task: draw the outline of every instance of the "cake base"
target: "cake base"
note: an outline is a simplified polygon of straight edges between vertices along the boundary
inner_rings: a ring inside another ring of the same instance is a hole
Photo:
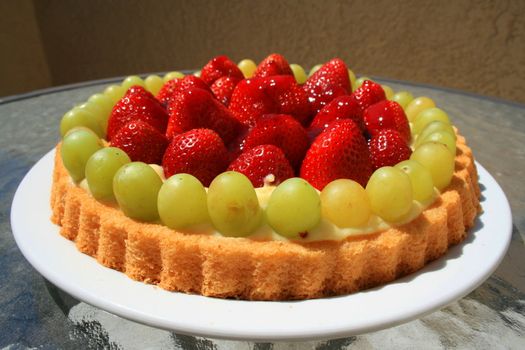
[[[463,137],[458,134],[455,172],[451,183],[434,203],[411,222],[379,233],[352,237],[339,241],[299,242],[257,241],[246,238],[220,237],[179,232],[158,224],[142,223],[126,217],[120,210],[97,201],[88,192],[74,184],[62,164],[60,152],[56,152],[51,199],[52,221],[61,226],[60,233],[75,243],[78,250],[95,258],[103,265],[127,274],[131,278],[169,290],[215,297],[254,300],[284,300],[317,298],[350,293],[387,283],[417,270],[446,253],[449,247],[464,240],[480,209],[479,202],[480,192],[473,156]]]

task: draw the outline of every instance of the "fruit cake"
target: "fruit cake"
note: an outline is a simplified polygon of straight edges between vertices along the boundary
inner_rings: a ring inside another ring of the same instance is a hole
[[[463,241],[481,209],[479,203],[480,191],[472,152],[447,115],[429,97],[414,97],[407,91],[396,92],[365,77],[358,79],[338,57],[315,67],[307,75],[301,65],[289,64],[281,54],[271,54],[258,64],[246,59],[235,65],[226,55],[213,58],[196,74],[169,73],[163,78],[152,75],[143,80],[133,75],[67,112],[60,123],[62,138],[56,149],[51,198],[52,221],[60,226],[60,233],[103,265],[121,271],[136,280],[157,285],[168,290],[215,297],[254,300],[283,300],[316,298],[346,294],[383,284],[418,270],[446,253],[449,247]]]

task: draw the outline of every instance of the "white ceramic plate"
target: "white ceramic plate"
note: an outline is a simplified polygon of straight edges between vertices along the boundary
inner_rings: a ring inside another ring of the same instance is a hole
[[[450,250],[446,255],[416,273],[384,286],[351,295],[313,300],[285,302],[258,302],[220,299],[169,292],[154,286],[131,280],[123,274],[100,265],[92,258],[77,251],[74,244],[60,235],[57,227],[50,222],[51,211],[49,203],[54,151],[50,151],[32,168],[20,184],[12,204],[11,221],[13,233],[20,250],[37,271],[54,284],[80,300],[128,319],[181,333],[217,338],[244,339],[265,341],[288,340],[302,340],[345,337],[390,327],[422,316],[439,309],[473,290],[492,274],[504,256],[511,238],[511,215],[508,201],[498,184],[482,166],[478,165],[483,198],[482,205],[484,210],[466,241]]]

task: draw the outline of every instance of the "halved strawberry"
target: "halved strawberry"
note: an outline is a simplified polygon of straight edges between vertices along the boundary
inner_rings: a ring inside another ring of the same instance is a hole
[[[192,87],[200,88],[205,90],[209,90],[208,85],[201,79],[193,75],[188,75],[181,79],[172,79],[165,83],[159,92],[156,97],[164,106],[168,105],[170,101],[176,99],[179,94],[189,88]]]
[[[361,108],[363,112],[370,106],[387,98],[380,84],[374,82],[370,80],[365,80],[360,87],[355,90],[352,94]]]
[[[228,165],[228,153],[220,136],[214,131],[210,129],[193,129],[193,130],[180,134],[174,136],[166,150],[162,162],[162,164],[166,178],[178,173],[187,173],[193,175],[202,182],[204,186],[208,186],[215,177],[226,169]]]
[[[241,124],[237,121],[228,109],[213,97],[211,93],[202,89],[194,88],[189,88],[180,93],[179,97],[171,102],[168,107],[169,119],[166,134],[170,140],[174,135],[197,128],[207,128],[216,131],[222,138],[226,144],[233,140],[241,128]]]
[[[412,152],[410,148],[405,141],[402,135],[398,131],[391,129],[380,129],[371,139],[368,144],[372,163],[374,170],[384,166],[393,166],[401,161],[409,159]]]
[[[273,145],[259,145],[244,152],[235,160],[229,165],[228,169],[239,172],[247,176],[255,187],[263,187],[265,179],[273,185],[277,185],[283,181],[294,176],[294,172],[288,160],[283,152],[280,148]],[[268,176],[273,174],[273,179]]]
[[[340,58],[335,58],[326,63],[309,78],[303,86],[304,90],[305,90],[314,113],[318,113],[323,107],[336,97],[343,95],[347,95],[351,93],[351,85],[348,73],[348,70],[344,62]]]
[[[405,141],[407,143],[409,142],[411,137],[409,123],[403,108],[396,101],[384,100],[369,106],[364,112],[363,117],[367,132],[372,137],[378,134],[379,131],[383,129],[392,129],[397,130]]]
[[[293,76],[284,75],[261,78],[255,78],[243,80],[235,87],[229,106],[230,109],[238,120],[245,125],[252,126],[261,115],[274,113],[279,114],[287,114],[291,115],[303,125],[307,125],[310,119],[310,110],[306,95],[302,89],[296,82]]]
[[[168,144],[167,138],[157,130],[147,123],[141,120],[134,120],[125,125],[115,134],[110,143],[111,146],[120,148],[129,156],[132,161],[141,161],[150,164],[160,164],[165,150]]]
[[[335,120],[344,119],[351,119],[359,126],[362,131],[364,131],[364,126],[362,118],[362,111],[355,98],[351,95],[343,95],[334,99],[324,106],[314,118],[311,123],[308,129],[308,134],[312,140],[313,139],[326,128],[329,124]]]
[[[132,120],[141,120],[149,124],[163,134],[166,130],[168,116],[165,110],[157,100],[148,92],[143,88],[139,86],[132,86],[122,99],[114,106],[108,121],[107,134],[108,140],[111,140],[113,136],[117,133],[119,129]]]
[[[354,180],[365,186],[372,172],[372,168],[366,141],[359,128],[351,119],[343,119],[332,122],[315,140],[307,152],[302,164],[300,175],[318,190],[322,190],[328,183],[336,179],[345,178]]]
[[[268,144],[274,145],[280,148],[285,154],[290,163],[294,169],[298,169],[307,150],[309,143],[308,137],[305,130],[299,122],[289,115],[279,114],[268,114],[260,117],[252,128],[248,132],[239,147],[240,150],[246,151],[259,145]]]
[[[202,68],[200,77],[206,84],[210,86],[214,81],[223,76],[232,77],[236,78],[240,80],[244,78],[244,76],[236,64],[232,61],[226,56],[222,55],[223,56],[218,56],[212,59]]]
[[[223,105],[228,106],[235,87],[238,83],[240,79],[233,77],[228,77],[224,76],[214,81],[210,88],[217,100],[219,100]]]
[[[253,77],[265,77],[279,75],[294,75],[286,59],[282,55],[274,53],[275,54],[271,54],[259,63]]]

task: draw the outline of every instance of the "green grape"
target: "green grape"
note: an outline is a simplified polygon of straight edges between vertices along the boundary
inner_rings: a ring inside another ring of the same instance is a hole
[[[96,94],[91,96],[88,100],[87,104],[91,104],[92,105],[97,106],[99,111],[97,115],[97,119],[98,119],[102,129],[105,132],[107,128],[108,121],[112,111],[114,104],[110,97],[102,94]]]
[[[86,127],[82,126],[77,126],[72,128],[66,132],[63,138],[67,137],[69,134],[75,132],[79,130],[84,130],[88,131],[92,133],[95,133],[92,130]],[[101,141],[102,143],[104,142],[102,141]]]
[[[112,85],[107,87],[104,91],[104,95],[105,95],[110,98],[114,105],[115,104],[125,95],[125,94],[127,90],[123,87],[118,85]]]
[[[257,66],[255,62],[253,60],[249,59],[243,59],[238,63],[238,67],[241,71],[243,74],[245,78],[251,78],[254,74],[256,70]]]
[[[165,180],[165,176],[163,167],[162,166],[158,164],[154,164],[150,163],[151,164],[148,164],[158,175],[161,179]]]
[[[314,228],[319,224],[321,217],[321,204],[319,195],[315,189],[307,182],[301,178],[290,178],[278,185],[272,193],[269,199],[266,210],[266,216],[268,223],[274,231],[281,235],[292,238],[296,238]]]
[[[372,79],[368,77],[364,76],[359,78],[356,80],[356,88],[358,88],[362,85],[365,80],[369,80],[371,81]]]
[[[393,90],[390,86],[382,84],[381,85],[385,93],[386,99],[391,101],[394,94]]]
[[[69,131],[62,141],[61,150],[61,156],[64,165],[70,175],[75,182],[80,182],[85,176],[85,170],[86,164],[91,155],[103,147],[102,143],[98,136],[91,130],[83,128],[81,128]]]
[[[113,185],[113,178],[118,169],[131,161],[127,154],[119,148],[113,147],[107,147],[99,150],[92,154],[86,164],[85,173],[86,179],[91,193],[97,200],[114,200]]]
[[[393,167],[383,167],[378,169],[373,173],[368,182],[366,187],[366,191],[370,200],[371,209],[377,215],[387,221],[392,222],[397,222],[402,220],[411,210],[413,200],[412,187],[409,176],[401,170]]]
[[[85,112],[90,115],[92,119],[96,120],[98,127],[96,132],[99,133],[100,132],[99,136],[102,138],[106,138],[107,120],[103,115],[104,113],[102,107],[97,105],[93,102],[86,102],[74,107],[75,110]]]
[[[416,144],[416,148],[423,144],[427,142],[436,142],[444,144],[448,149],[454,157],[456,154],[456,142],[453,135],[446,131],[436,131],[427,135],[423,138],[418,138]]]
[[[425,109],[435,107],[435,104],[433,100],[427,97],[422,96],[424,97],[419,97],[414,99],[409,103],[408,104],[405,109],[405,114],[406,114],[409,121],[413,122],[416,118],[419,113]]]
[[[290,64],[290,67],[298,84],[303,84],[306,82],[307,78],[306,72],[305,71],[302,66],[301,66],[297,64]]]
[[[109,96],[102,94],[98,93],[93,95],[88,99],[87,104],[90,104],[95,106],[105,115],[109,116],[113,108],[114,104],[112,100]]]
[[[156,75],[149,75],[144,81],[146,89],[150,92],[155,96],[156,96],[162,87],[164,83],[163,79],[160,77]]]
[[[217,176],[211,183],[208,190],[207,203],[209,215],[213,225],[220,233],[226,236],[240,237],[249,235],[260,225],[262,218],[262,213],[254,187],[248,178],[243,174],[232,171],[227,171]]]
[[[349,79],[351,84],[351,88],[352,92],[357,88],[356,77],[353,71],[349,69],[348,68]]]
[[[157,206],[157,199],[158,193],[162,185],[162,181],[158,174],[149,166],[142,162],[132,162],[126,164],[119,168],[113,178],[113,192],[118,203],[125,215],[131,218],[146,221],[156,221],[159,217]]]
[[[414,99],[413,95],[409,92],[405,91],[399,91],[393,95],[392,100],[400,104],[405,111],[407,107],[410,102]]]
[[[184,78],[184,74],[180,72],[176,71],[172,71],[164,75],[163,80],[165,82],[169,81],[170,80],[176,79],[180,79]]]
[[[418,114],[413,122],[413,130],[414,134],[418,135],[427,125],[434,121],[441,121],[450,125],[450,121],[447,113],[440,109],[435,107],[425,109]]]
[[[339,227],[357,227],[365,225],[369,220],[371,213],[370,202],[367,194],[363,187],[358,183],[349,179],[339,179],[331,182],[325,186],[320,195],[321,203],[322,215],[330,221]]]
[[[415,149],[410,158],[411,160],[415,160],[422,164],[431,174],[434,186],[441,190],[448,186],[452,178],[454,171],[455,159],[446,146],[440,143],[434,142],[427,142]]]
[[[131,87],[136,85],[140,86],[145,87],[145,83],[143,79],[138,76],[134,75],[133,76],[129,76],[124,79],[121,85],[126,91]]]
[[[310,77],[322,67],[322,64],[318,64],[314,66],[313,66],[309,72],[308,77]]]
[[[96,118],[98,118],[98,116],[101,112],[102,114],[102,108],[94,103],[88,101],[74,107],[77,109],[84,110],[91,114]]]
[[[206,192],[201,182],[192,175],[182,173],[171,176],[162,186],[159,191],[157,201],[160,219],[167,226],[174,229],[183,229],[191,226],[209,221]]]
[[[424,203],[428,201],[433,197],[434,191],[434,186],[431,174],[425,167],[418,162],[414,160],[409,159],[401,162],[395,165],[395,167],[405,172],[409,176],[412,188],[412,191],[414,199],[420,202]]]
[[[452,126],[448,123],[446,123],[438,120],[430,123],[425,126],[418,136],[417,140],[421,139],[422,140],[427,136],[437,131],[444,131],[450,133],[453,137],[455,141],[457,139],[456,134]],[[419,145],[417,141],[416,142],[416,147]]]
[[[76,107],[66,113],[62,118],[60,124],[60,133],[63,138],[68,131],[76,127],[85,127],[91,130],[96,133],[100,137],[104,137],[105,131],[101,126],[100,121],[96,117],[93,112],[88,110],[87,108],[82,108]]]

